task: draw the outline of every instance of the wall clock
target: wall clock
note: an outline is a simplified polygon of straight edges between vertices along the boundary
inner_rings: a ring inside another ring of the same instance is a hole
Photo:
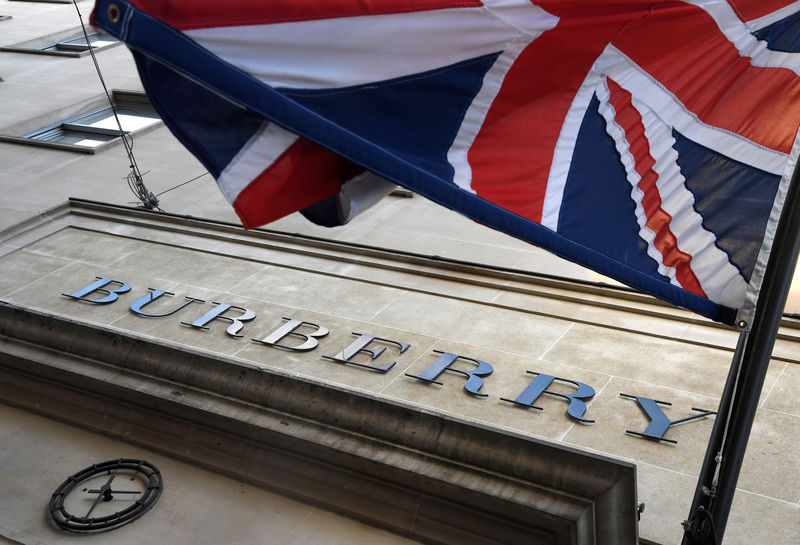
[[[158,499],[163,488],[163,482],[159,470],[147,461],[135,459],[115,459],[92,465],[68,477],[54,492],[49,503],[49,511],[55,523],[61,528],[76,532],[91,532],[103,530],[110,530],[135,520],[152,507]]]

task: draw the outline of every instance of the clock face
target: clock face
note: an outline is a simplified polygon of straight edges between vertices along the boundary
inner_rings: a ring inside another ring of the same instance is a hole
[[[116,459],[93,465],[69,477],[53,494],[50,501],[49,510],[55,523],[62,528],[78,532],[92,532],[102,530],[109,530],[130,522],[145,513],[157,500],[163,488],[163,482],[159,471],[151,464],[143,460],[129,459]]]

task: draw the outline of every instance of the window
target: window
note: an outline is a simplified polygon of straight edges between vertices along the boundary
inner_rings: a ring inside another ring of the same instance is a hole
[[[82,33],[78,36],[63,40],[40,47],[40,51],[66,51],[79,52],[88,51],[90,46],[95,49],[105,47],[119,42],[118,40],[108,35],[98,32],[88,33],[88,44],[86,38]]]
[[[110,103],[97,101],[94,106],[79,114],[16,136],[0,134],[0,141],[37,145],[80,152],[92,153],[114,143],[119,140],[120,132]],[[144,94],[115,91],[112,97],[123,131],[127,133],[134,133],[157,126],[161,121]]]
[[[86,37],[81,29],[77,28],[69,31],[16,44],[10,46],[0,47],[0,51],[52,55],[74,57],[80,57],[88,54],[90,47],[96,51],[116,46],[122,43],[106,33],[92,30],[88,32],[88,44]]]

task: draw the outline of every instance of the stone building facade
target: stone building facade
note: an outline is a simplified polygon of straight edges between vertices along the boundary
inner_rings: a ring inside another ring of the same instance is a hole
[[[650,421],[644,400],[657,400],[670,421],[716,409],[737,338],[735,332],[626,288],[457,216],[417,196],[395,195],[342,229],[326,230],[293,215],[259,230],[243,231],[210,177],[160,123],[145,120],[133,139],[136,159],[164,212],[137,209],[124,181],[129,164],[119,140],[100,129],[89,139],[81,131],[99,121],[105,98],[90,56],[68,45],[81,26],[73,3],[0,1],[0,183],[0,471],[7,490],[0,498],[0,543],[53,544],[83,540],[99,543],[163,542],[168,543],[678,543],[714,419],[710,414],[666,429],[662,441],[641,436]],[[779,333],[724,543],[792,545],[800,540],[800,402],[800,319],[800,290],[794,289]],[[165,490],[151,510],[124,528],[78,536],[55,526],[47,507],[58,485],[85,466],[116,458],[147,459],[161,470]],[[97,59],[108,87],[127,111],[149,117],[129,52],[113,45],[97,49]],[[87,20],[91,1],[76,4]],[[54,46],[43,53],[24,50]]]

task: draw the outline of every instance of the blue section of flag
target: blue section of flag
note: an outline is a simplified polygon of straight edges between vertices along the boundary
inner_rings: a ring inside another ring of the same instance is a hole
[[[781,177],[733,160],[688,139],[676,131],[672,131],[676,142],[674,146],[679,155],[678,163],[686,180],[686,185],[695,197],[695,208],[703,219],[703,227],[715,234],[717,246],[728,254],[731,264],[738,268],[744,278],[749,282],[761,246],[760,241],[772,208]]]
[[[615,260],[629,265],[661,281],[669,282],[668,278],[659,273],[656,262],[647,254],[647,244],[639,235],[640,229],[635,216],[635,205],[631,197],[631,187],[613,141],[606,131],[606,121],[599,112],[599,99],[594,96],[584,117],[578,136],[573,160],[570,167],[562,203],[562,210],[569,212],[560,214],[558,228],[560,234],[606,255]]]
[[[322,116],[388,150],[402,159],[413,163],[445,180],[453,180],[453,169],[447,160],[447,154],[467,110],[481,87],[484,76],[500,53],[484,56],[412,76],[341,89],[321,90],[280,90],[283,94]],[[402,119],[404,123],[393,123],[387,127],[387,120]]]
[[[655,271],[656,264],[645,257],[643,242],[637,240],[639,230],[634,217],[629,188],[624,189],[626,181],[613,185],[594,187],[592,178],[604,178],[615,169],[609,162],[616,152],[610,144],[595,102],[582,127],[575,159],[588,161],[588,167],[574,167],[569,176],[565,205],[577,207],[569,212],[575,223],[563,219],[565,232],[560,234],[452,184],[452,170],[443,166],[445,146],[452,141],[459,122],[486,70],[494,60],[494,55],[481,57],[440,76],[468,82],[466,91],[461,88],[454,103],[438,99],[431,108],[384,111],[374,107],[374,120],[344,121],[347,108],[362,106],[355,93],[349,107],[322,92],[296,92],[291,96],[268,86],[210,52],[186,36],[123,1],[119,0],[120,18],[110,22],[102,9],[95,14],[95,22],[129,44],[130,49],[147,58],[139,60],[161,113],[182,141],[215,173],[253,133],[257,123],[266,118],[300,136],[334,150],[342,156],[474,220],[546,249],[653,295],[723,323],[734,324],[737,311],[671,284]],[[407,135],[391,136],[396,127],[381,126],[375,119],[407,116],[399,124],[418,123],[414,131],[425,131],[425,115],[433,112],[452,121],[452,134],[437,132],[434,140],[442,144],[432,152],[421,145],[409,153]],[[189,102],[178,88],[187,84],[182,78],[192,83],[191,96],[203,89],[202,105],[223,116],[241,116],[246,129],[227,132],[227,121],[215,118]],[[208,129],[199,122],[188,131],[181,117],[199,115],[202,111],[220,135],[216,152],[210,150]],[[168,100],[157,98],[163,87],[175,86],[174,95]],[[602,132],[601,153],[587,140]],[[608,243],[595,241],[594,230],[604,230]],[[578,186],[589,188],[591,198],[577,196]],[[407,103],[424,101],[425,91],[412,91],[419,94]],[[368,96],[372,91],[366,86],[358,90]],[[230,102],[242,105],[241,112],[235,107],[226,105]],[[376,89],[377,96],[386,90]],[[576,241],[566,235],[577,235]]]
[[[263,121],[263,117],[235,105],[159,63],[134,51],[134,57],[144,87],[156,111],[173,133],[203,164],[213,176],[217,177],[257,130]]]
[[[767,42],[769,50],[780,51],[794,53],[800,53],[800,11],[752,33],[756,38]]]

